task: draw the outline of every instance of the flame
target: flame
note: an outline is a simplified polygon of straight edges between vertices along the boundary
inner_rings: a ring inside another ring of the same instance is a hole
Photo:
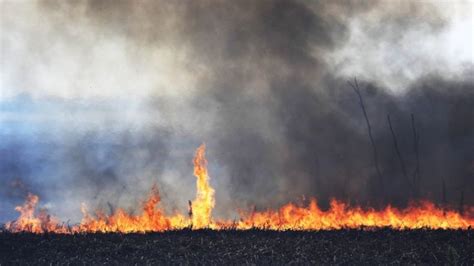
[[[436,229],[469,229],[474,227],[474,208],[470,210],[468,216],[462,216],[458,212],[451,210],[444,210],[427,201],[422,201],[417,203],[413,203],[408,207],[404,209],[398,209],[389,205],[382,210],[377,210],[371,209],[365,210],[360,207],[350,207],[344,203],[336,200],[330,201],[330,207],[326,212],[319,208],[315,199],[312,199],[307,207],[299,207],[292,203],[286,204],[277,211],[270,210],[262,212],[251,213],[243,216],[236,227],[239,229],[248,229],[255,228],[275,230],[323,230],[346,229],[373,228],[382,228],[387,227],[400,230],[409,229],[419,229],[423,228]]]
[[[289,203],[276,210],[242,213],[239,221],[216,220],[212,219],[212,210],[215,206],[214,189],[210,186],[205,155],[205,145],[203,144],[197,150],[193,161],[194,165],[194,174],[197,179],[197,189],[196,198],[189,204],[188,217],[178,213],[170,215],[166,214],[160,203],[160,197],[157,187],[153,186],[147,200],[143,202],[141,215],[128,214],[124,209],[118,209],[110,215],[106,215],[100,210],[91,216],[84,204],[80,207],[84,217],[79,224],[71,226],[62,225],[58,223],[58,219],[50,216],[43,208],[36,213],[39,196],[28,194],[24,205],[14,208],[21,214],[17,220],[6,223],[6,230],[12,232],[19,232],[46,233],[118,232],[126,233],[135,232],[157,232],[189,228],[196,229],[209,228],[217,230],[226,229],[248,230],[253,228],[273,230],[325,230],[371,228],[382,228],[386,227],[399,230],[426,228],[433,229],[470,229],[474,227],[474,206],[466,207],[462,215],[457,211],[439,207],[428,201],[413,202],[407,208],[399,209],[389,205],[382,210],[368,209],[350,206],[338,200],[331,200],[329,210],[322,210],[318,205],[316,199],[311,199],[307,206],[300,206],[293,203]]]
[[[214,196],[215,192],[213,188],[209,185],[209,177],[207,169],[207,161],[205,157],[205,146],[203,143],[197,150],[193,161],[194,165],[194,174],[197,178],[196,189],[196,198],[192,203],[190,207],[191,208],[190,212],[192,217],[192,227],[196,229],[210,227],[212,223],[211,218],[211,212],[215,205],[215,201]]]
[[[160,198],[158,190],[154,185],[151,192],[151,193],[147,200],[143,203],[141,215],[130,215],[124,209],[119,209],[109,216],[104,215],[101,211],[96,213],[96,218],[90,215],[87,210],[85,205],[81,205],[81,209],[83,214],[83,218],[80,224],[72,228],[72,232],[121,232],[125,233],[136,232],[149,232],[153,231],[157,232],[174,229],[180,229],[187,226],[184,216],[177,214],[169,217],[165,215],[163,210],[157,207],[160,202]]]
[[[5,223],[5,228],[11,232],[21,232],[25,231],[35,233],[54,232],[61,233],[65,233],[69,230],[63,225],[59,225],[57,218],[52,217],[43,209],[40,210],[38,215],[35,215],[36,208],[39,201],[39,196],[35,195],[29,193],[23,206],[16,206],[15,210],[21,214],[17,220]]]

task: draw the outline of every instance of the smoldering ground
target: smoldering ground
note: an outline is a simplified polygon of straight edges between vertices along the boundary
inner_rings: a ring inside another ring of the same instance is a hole
[[[401,207],[414,198],[425,198],[458,206],[462,193],[465,204],[473,204],[474,129],[472,62],[462,57],[453,59],[454,63],[442,56],[427,56],[419,47],[405,47],[419,37],[434,41],[450,24],[450,16],[433,3],[416,4],[408,2],[369,1],[362,4],[353,2],[252,1],[135,2],[134,1],[42,1],[21,5],[9,2],[2,2],[4,10],[12,10],[29,18],[21,21],[11,16],[2,19],[2,61],[7,66],[1,87],[11,100],[3,105],[2,177],[5,182],[1,192],[3,203],[0,217],[10,218],[14,206],[27,190],[39,194],[59,216],[78,219],[80,202],[109,209],[121,206],[137,211],[133,207],[144,198],[154,182],[158,183],[165,205],[182,211],[195,192],[191,161],[194,149],[202,142],[207,143],[212,185],[216,188],[216,216],[234,216],[233,210],[254,205],[258,208],[274,207],[303,197],[316,197],[324,206],[333,196],[357,204],[375,206],[389,202]],[[364,116],[355,93],[346,81],[352,81],[353,75],[347,75],[348,69],[357,76],[376,144],[383,185],[376,171]],[[372,54],[360,46],[354,53],[367,55],[371,69],[344,54],[357,31],[368,32],[360,43],[377,50]],[[419,159],[419,192],[413,193],[417,154]],[[390,116],[401,157],[397,155],[386,115]],[[411,114],[419,136],[418,155],[415,151]],[[20,113],[17,101],[40,107]],[[375,55],[388,58],[385,62],[368,58]],[[377,48],[377,44],[390,47],[390,52]],[[17,37],[24,43],[17,49]],[[38,116],[33,122],[30,117],[33,112]],[[21,183],[21,189],[10,186]],[[432,64],[436,60],[445,64]]]

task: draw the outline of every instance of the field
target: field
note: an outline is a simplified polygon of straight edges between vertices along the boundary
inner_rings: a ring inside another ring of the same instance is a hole
[[[0,264],[5,265],[14,263],[31,264],[71,264],[136,264],[168,263],[177,264],[261,264],[316,263],[343,264],[366,263],[372,264],[389,263],[465,264],[474,265],[474,231],[434,230],[421,230],[399,231],[388,229],[378,229],[376,230],[349,230],[306,232],[289,231],[281,232],[259,230],[239,231],[184,230],[159,233],[137,234],[79,234],[71,235],[49,234],[38,235],[27,233],[0,233]]]

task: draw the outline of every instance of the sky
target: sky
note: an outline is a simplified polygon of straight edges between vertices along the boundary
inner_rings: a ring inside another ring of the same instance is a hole
[[[0,222],[15,218],[14,206],[21,203],[28,192],[38,194],[44,207],[63,219],[79,220],[81,201],[92,207],[120,206],[132,211],[151,188],[153,183],[157,183],[168,211],[183,211],[195,193],[195,179],[192,175],[192,153],[202,143],[207,143],[211,182],[216,190],[216,215],[234,218],[234,209],[254,206],[261,208],[273,207],[304,197],[317,197],[323,205],[333,197],[364,205],[390,204],[405,205],[411,200],[422,198],[440,202],[441,183],[446,183],[449,204],[457,205],[462,193],[466,202],[474,205],[474,113],[473,65],[474,61],[474,5],[472,1],[208,1],[90,0],[70,1],[0,0]],[[381,166],[384,185],[378,183],[365,121],[356,96],[349,83],[358,78],[373,128]],[[412,113],[420,136],[420,193],[411,193],[416,166],[411,119]],[[409,176],[405,176],[395,152],[386,116],[391,116]]]

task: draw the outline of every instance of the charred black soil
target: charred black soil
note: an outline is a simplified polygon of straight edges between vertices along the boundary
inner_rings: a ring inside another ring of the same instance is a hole
[[[258,264],[317,263],[342,264],[367,263],[371,264],[390,263],[467,264],[474,265],[474,231],[436,230],[422,230],[396,231],[388,229],[370,230],[350,230],[307,232],[298,232],[292,231],[280,232],[259,230],[239,231],[184,230],[159,233],[137,234],[82,234],[68,235],[48,234],[38,235],[27,233],[0,233],[0,264],[5,265],[14,263],[31,264],[110,264]]]

